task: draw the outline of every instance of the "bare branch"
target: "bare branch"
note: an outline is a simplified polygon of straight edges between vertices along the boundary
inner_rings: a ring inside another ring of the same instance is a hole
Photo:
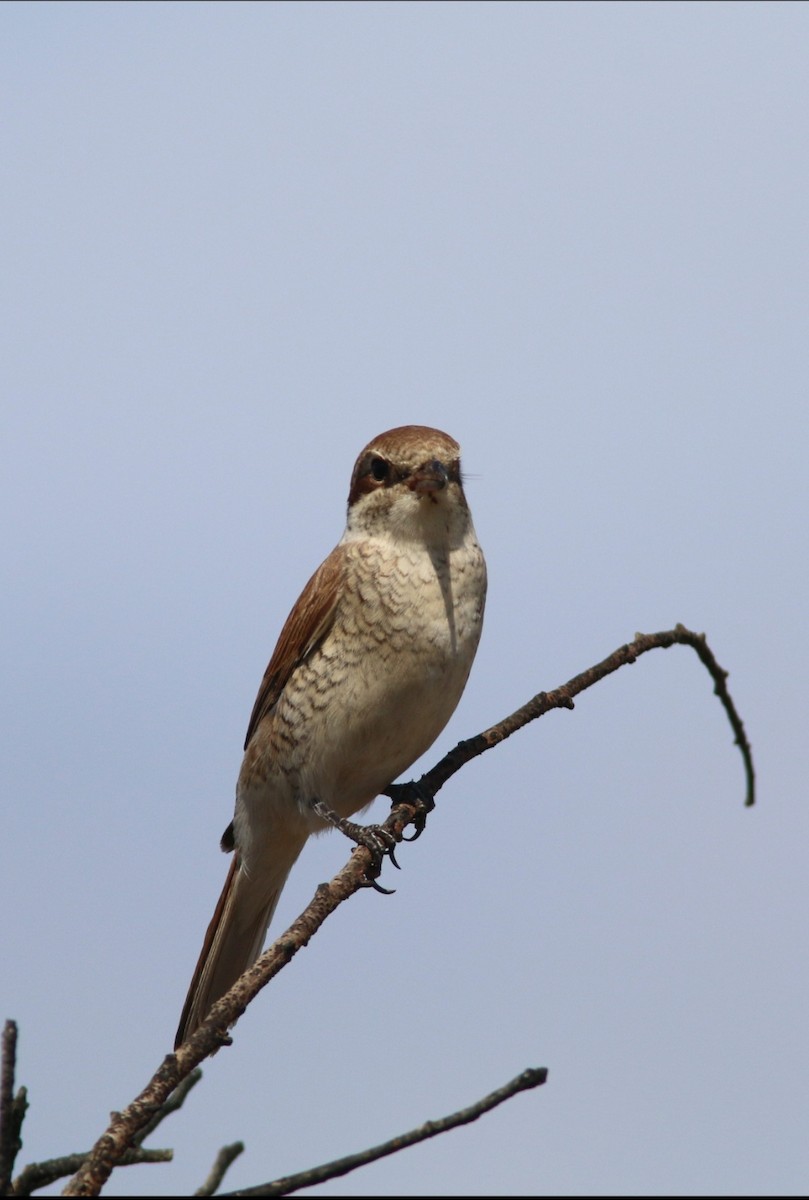
[[[6,1020],[3,1031],[0,1076],[0,1195],[6,1195],[9,1189],[15,1160],[22,1146],[21,1129],[27,1107],[27,1094],[25,1088],[20,1088],[15,1097],[14,1088],[16,1064],[17,1024],[12,1020]]]
[[[193,1036],[173,1053],[168,1054],[148,1084],[123,1112],[113,1113],[111,1122],[62,1194],[97,1196],[127,1147],[133,1144],[139,1133],[160,1110],[174,1089],[202,1061],[230,1041],[226,1032],[227,1027],[235,1022],[255,995],[304,947],[338,905],[366,884],[365,873],[372,857],[366,848],[356,848],[347,863],[329,883],[319,885],[312,901],[287,931],[277,938],[255,963],[212,1008],[209,1015]]]
[[[194,1194],[198,1196],[209,1196],[214,1195],[219,1187],[226,1172],[232,1163],[244,1150],[244,1144],[240,1141],[221,1148],[216,1158],[209,1174],[202,1186]]]
[[[356,1169],[462,1125],[470,1123],[518,1093],[545,1084],[548,1072],[546,1068],[528,1068],[508,1083],[470,1106],[440,1119],[428,1121],[419,1127],[372,1148],[262,1185],[225,1194],[231,1196],[281,1196],[347,1174]]]
[[[65,1190],[65,1195],[97,1195],[125,1151],[136,1142],[139,1134],[160,1110],[172,1092],[202,1060],[231,1042],[226,1030],[235,1023],[258,992],[306,946],[333,910],[367,883],[372,864],[371,852],[364,847],[355,847],[348,862],[329,883],[321,884],[307,907],[285,933],[281,934],[215,1005],[192,1037],[166,1058],[146,1087],[122,1113],[113,1114],[112,1121]],[[463,765],[553,708],[574,708],[574,696],[651,649],[690,644],[713,677],[716,692],[726,710],[743,757],[747,778],[747,805],[754,803],[754,775],[751,752],[742,724],[724,683],[728,674],[718,665],[703,636],[678,625],[674,630],[653,634],[641,634],[603,661],[551,692],[542,692],[497,725],[458,746],[416,783],[390,788],[386,793],[396,798],[384,826],[398,842],[408,824],[421,828],[425,804]]]
[[[196,1069],[182,1082],[142,1129],[132,1138],[132,1149],[125,1152],[117,1165],[124,1166],[146,1163],[163,1163],[172,1161],[173,1151],[169,1149],[144,1149],[141,1144],[167,1116],[179,1109],[190,1091],[201,1078],[202,1072]],[[25,1196],[77,1171],[88,1156],[89,1150],[27,1165],[10,1186],[10,1195]],[[0,1194],[6,1194],[8,1188]]]
[[[190,1073],[131,1140],[132,1149],[126,1150],[116,1165],[120,1166],[137,1165],[145,1163],[163,1163],[172,1161],[173,1151],[169,1149],[145,1149],[141,1144],[157,1127],[168,1116],[179,1109],[190,1091],[202,1077],[202,1073],[198,1068]],[[27,1165],[11,1185],[10,1194],[17,1196],[26,1196],[78,1171],[91,1152],[85,1151]],[[0,1195],[7,1194],[7,1187]]]
[[[633,663],[643,654],[655,648],[667,649],[676,644],[689,645],[694,649],[714,680],[714,690],[725,709],[743,758],[747,784],[745,804],[750,807],[755,801],[755,776],[750,745],[741,720],[726,686],[727,672],[719,664],[707,644],[704,634],[697,634],[678,624],[674,630],[648,634],[637,633],[632,642],[620,647],[604,660],[550,692],[541,692],[505,719],[473,738],[460,743],[413,786],[432,797],[467,762],[495,746],[534,720],[557,708],[574,709],[574,697],[621,667]]]
[[[57,1158],[27,1165],[14,1181],[10,1194],[14,1196],[27,1196],[77,1171],[86,1158],[89,1152],[79,1152]],[[139,1147],[124,1153],[117,1165],[121,1166],[138,1165],[146,1163],[164,1163],[172,1161],[173,1153],[172,1149],[150,1149]]]
[[[197,1068],[190,1073],[176,1088],[144,1127],[133,1139],[133,1145],[140,1145],[161,1123],[164,1119],[181,1108],[188,1094],[202,1077],[202,1072]]]

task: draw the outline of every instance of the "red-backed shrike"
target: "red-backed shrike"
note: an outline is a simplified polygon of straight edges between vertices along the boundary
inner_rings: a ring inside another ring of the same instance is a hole
[[[404,426],[382,433],[361,451],[352,475],[346,528],[341,540],[308,582],[285,624],[261,684],[250,720],[236,792],[235,817],[222,838],[223,849],[235,851],[229,873],[205,939],[178,1028],[176,1045],[189,1038],[214,1004],[258,957],[284,883],[309,835],[328,827],[316,808],[347,818],[364,808],[432,745],[454,711],[465,686],[480,637],[486,592],[486,570],[462,486],[458,444],[444,432],[421,426]]]

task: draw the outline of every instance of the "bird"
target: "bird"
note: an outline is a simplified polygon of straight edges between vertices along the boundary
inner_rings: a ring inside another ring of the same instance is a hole
[[[259,956],[282,889],[309,836],[335,825],[359,841],[355,831],[374,828],[350,824],[348,818],[365,809],[434,743],[452,715],[465,688],[480,639],[487,589],[486,565],[463,489],[459,444],[448,434],[427,426],[407,425],[388,430],[370,441],[358,455],[351,478],[345,530],[339,542],[309,580],[287,618],[260,685],[249,722],[237,785],[234,815],[220,846],[234,856],[203,945],[178,1027],[175,1049],[194,1034],[215,1003]]]

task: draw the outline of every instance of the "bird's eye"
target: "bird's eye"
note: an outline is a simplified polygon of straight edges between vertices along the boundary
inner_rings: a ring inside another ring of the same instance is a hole
[[[383,482],[388,478],[389,472],[389,466],[387,462],[381,458],[376,457],[371,460],[370,467],[370,473],[374,480],[378,482]]]

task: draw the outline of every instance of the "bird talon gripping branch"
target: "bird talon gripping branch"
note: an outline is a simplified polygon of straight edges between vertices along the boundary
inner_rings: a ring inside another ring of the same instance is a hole
[[[364,847],[371,853],[374,866],[379,870],[386,854],[396,869],[401,869],[395,857],[396,837],[384,826],[379,824],[361,825],[341,816],[317,799],[311,805],[313,812],[323,820],[341,832],[358,846]]]

